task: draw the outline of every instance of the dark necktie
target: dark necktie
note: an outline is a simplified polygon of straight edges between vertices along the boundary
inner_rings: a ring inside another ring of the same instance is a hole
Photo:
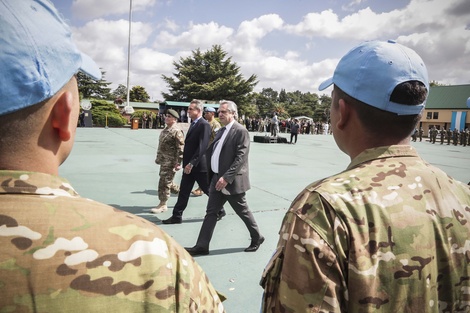
[[[192,129],[196,122],[194,121],[192,122],[191,122],[188,132]]]
[[[214,139],[214,146],[216,145],[222,136],[226,129],[226,127],[222,127],[216,134],[216,135]]]

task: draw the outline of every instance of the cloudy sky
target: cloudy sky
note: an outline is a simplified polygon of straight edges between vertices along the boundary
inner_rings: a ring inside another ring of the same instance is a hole
[[[130,86],[140,85],[146,88],[152,100],[162,100],[161,93],[168,88],[161,78],[162,73],[171,76],[174,69],[173,62],[190,55],[197,47],[204,51],[216,44],[220,45],[239,66],[245,78],[255,73],[259,80],[255,92],[269,87],[279,91],[283,88],[287,91],[317,92],[319,83],[330,76],[339,60],[351,47],[365,40],[382,40],[393,39],[416,50],[422,57],[427,65],[430,79],[445,84],[470,84],[470,1],[466,0],[241,0],[132,0],[132,17]],[[106,79],[114,90],[119,84],[127,85],[127,66],[130,0],[52,0],[72,26],[73,34],[79,48],[91,56],[106,73]]]

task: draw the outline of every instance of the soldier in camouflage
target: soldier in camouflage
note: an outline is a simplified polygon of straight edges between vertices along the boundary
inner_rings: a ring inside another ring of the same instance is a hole
[[[0,307],[6,312],[143,312],[222,312],[223,307],[217,294],[200,267],[173,239],[152,223],[131,214],[79,196],[66,180],[53,175],[35,172],[2,170],[0,174],[0,246]]]
[[[439,130],[440,138],[440,144],[443,145],[446,134],[446,130],[443,128]]]
[[[459,132],[457,128],[456,127],[453,131],[452,138],[454,147],[455,146],[459,145],[458,144],[459,134]]]
[[[183,131],[178,127],[177,122],[179,118],[179,114],[174,110],[170,109],[166,111],[165,120],[166,128],[160,133],[159,142],[155,163],[160,165],[158,192],[158,197],[160,202],[156,208],[152,208],[150,212],[157,213],[161,213],[167,211],[167,202],[170,196],[170,191],[177,193],[180,187],[174,183],[175,172],[181,169],[181,162],[183,158],[184,142],[184,138]]]
[[[364,43],[353,49],[340,60],[333,77],[320,85],[320,91],[333,84],[331,111],[331,123],[335,140],[341,150],[350,156],[351,162],[345,171],[307,186],[294,200],[282,223],[278,247],[265,269],[261,283],[264,289],[262,312],[468,312],[470,308],[470,269],[469,265],[470,237],[470,188],[421,159],[410,143],[409,135],[420,118],[429,87],[427,72],[420,57],[412,50],[393,42],[373,42]],[[388,90],[392,93],[386,101],[383,96]],[[387,129],[387,137],[383,136],[381,129]]]
[[[434,126],[429,130],[430,142],[433,144],[435,144],[438,132],[437,128]]]
[[[460,133],[460,144],[464,146],[468,145],[467,144],[467,131],[464,129],[462,129]]]
[[[0,0],[0,27],[2,34],[0,53],[0,150],[0,312],[225,312],[220,298],[203,271],[187,252],[157,226],[134,215],[79,196],[66,180],[57,176],[59,165],[66,160],[73,147],[79,112],[79,96],[75,74],[80,71],[98,81],[101,77],[100,68],[87,56],[78,51],[71,38],[70,30],[50,1],[38,0]]]
[[[221,126],[221,125],[215,118],[215,114],[216,110],[214,108],[210,107],[209,107],[204,110],[204,118],[207,120],[211,127],[211,135],[209,141],[209,145],[212,143],[218,130],[220,130]]]
[[[446,131],[447,145],[450,145],[450,141],[452,137],[452,132],[450,128],[450,126]]]

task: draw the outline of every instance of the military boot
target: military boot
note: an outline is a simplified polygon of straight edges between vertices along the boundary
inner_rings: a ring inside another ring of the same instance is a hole
[[[168,209],[166,203],[167,202],[160,202],[160,203],[156,208],[152,208],[150,211],[153,213],[162,213],[167,211]]]

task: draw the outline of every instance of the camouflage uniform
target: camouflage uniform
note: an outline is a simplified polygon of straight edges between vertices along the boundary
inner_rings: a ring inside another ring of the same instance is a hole
[[[211,134],[209,142],[209,146],[212,143],[215,137],[216,133],[221,127],[220,123],[214,118],[213,119],[210,123],[209,121],[209,123],[211,127]]]
[[[430,139],[431,143],[433,143],[434,144],[436,140],[438,131],[434,126],[431,130],[430,128],[429,135],[430,133]]]
[[[411,138],[412,136],[412,141],[415,142],[416,142],[417,138],[418,130],[416,127],[415,130],[413,132]]]
[[[167,127],[160,133],[157,154],[155,162],[160,165],[158,192],[159,201],[167,202],[170,196],[170,191],[178,192],[179,188],[173,181],[175,174],[175,165],[180,164],[183,158],[184,140],[184,136],[182,130],[175,124],[171,127]]]
[[[66,180],[48,174],[0,170],[0,312],[204,312],[224,312],[221,300],[206,276],[190,255],[169,236],[152,223],[131,214],[79,196]]]
[[[452,138],[453,140],[453,145],[457,145],[458,144],[459,132],[457,129],[454,129]]]
[[[464,146],[468,145],[467,144],[467,134],[466,130],[464,130],[462,129],[460,133],[460,144]]]
[[[440,129],[442,130],[439,130],[440,138],[440,140],[441,146],[444,142],[445,137],[446,135],[446,130],[444,129]]]
[[[450,178],[447,174],[423,161],[411,146],[390,146],[366,150],[354,159],[345,171],[310,185],[295,199],[282,224],[277,251],[266,267],[261,284],[265,289],[262,312],[468,312],[470,308],[470,270],[469,266],[470,244],[470,187]]]
[[[449,127],[446,132],[447,144],[448,145],[450,145],[450,141],[452,137],[452,132]]]

